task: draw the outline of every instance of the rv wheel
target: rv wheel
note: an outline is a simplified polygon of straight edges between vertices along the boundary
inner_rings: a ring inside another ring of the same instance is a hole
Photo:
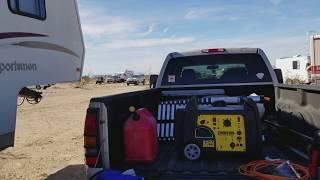
[[[195,160],[199,159],[201,154],[201,150],[199,146],[195,144],[187,144],[184,149],[184,156],[189,160]]]

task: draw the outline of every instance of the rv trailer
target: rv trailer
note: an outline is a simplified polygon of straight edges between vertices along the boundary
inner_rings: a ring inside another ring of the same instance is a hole
[[[14,145],[14,140],[16,120],[17,101],[17,97],[21,89],[26,86],[44,84],[51,84],[61,82],[68,82],[79,81],[81,78],[84,56],[84,45],[76,0],[4,0],[0,2],[0,55],[0,81],[1,85],[0,94],[0,100],[1,104],[0,113],[0,150]]]
[[[311,65],[308,69],[310,72],[313,85],[314,84],[320,85],[320,35],[314,35],[310,36],[310,49]]]
[[[310,58],[309,56],[295,55],[297,56],[289,57],[284,57],[276,59],[276,61],[275,65],[277,69],[281,69],[283,77],[284,83],[289,84],[305,84],[309,83],[310,80],[308,76],[307,68],[310,64]]]

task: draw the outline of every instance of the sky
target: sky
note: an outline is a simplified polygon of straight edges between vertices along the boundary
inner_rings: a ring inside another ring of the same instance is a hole
[[[82,27],[86,48],[86,54],[84,70],[84,74],[110,74],[128,69],[141,73],[158,73],[167,54],[173,52],[210,48],[254,47],[263,49],[273,64],[277,58],[298,55],[309,55],[308,35],[320,31],[320,0],[314,0],[197,0],[100,0],[78,0]]]

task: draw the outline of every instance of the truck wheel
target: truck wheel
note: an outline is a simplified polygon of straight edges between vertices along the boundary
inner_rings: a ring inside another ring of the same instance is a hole
[[[196,160],[199,159],[201,154],[201,150],[199,146],[195,144],[187,144],[184,149],[184,155],[186,158],[186,159],[194,161],[192,160]]]

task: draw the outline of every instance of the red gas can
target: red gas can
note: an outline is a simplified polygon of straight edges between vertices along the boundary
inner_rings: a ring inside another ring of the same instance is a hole
[[[152,162],[156,158],[158,151],[158,144],[156,130],[156,121],[152,114],[146,109],[142,108],[134,112],[128,119],[125,123],[123,128],[124,138],[125,160],[129,162]]]

